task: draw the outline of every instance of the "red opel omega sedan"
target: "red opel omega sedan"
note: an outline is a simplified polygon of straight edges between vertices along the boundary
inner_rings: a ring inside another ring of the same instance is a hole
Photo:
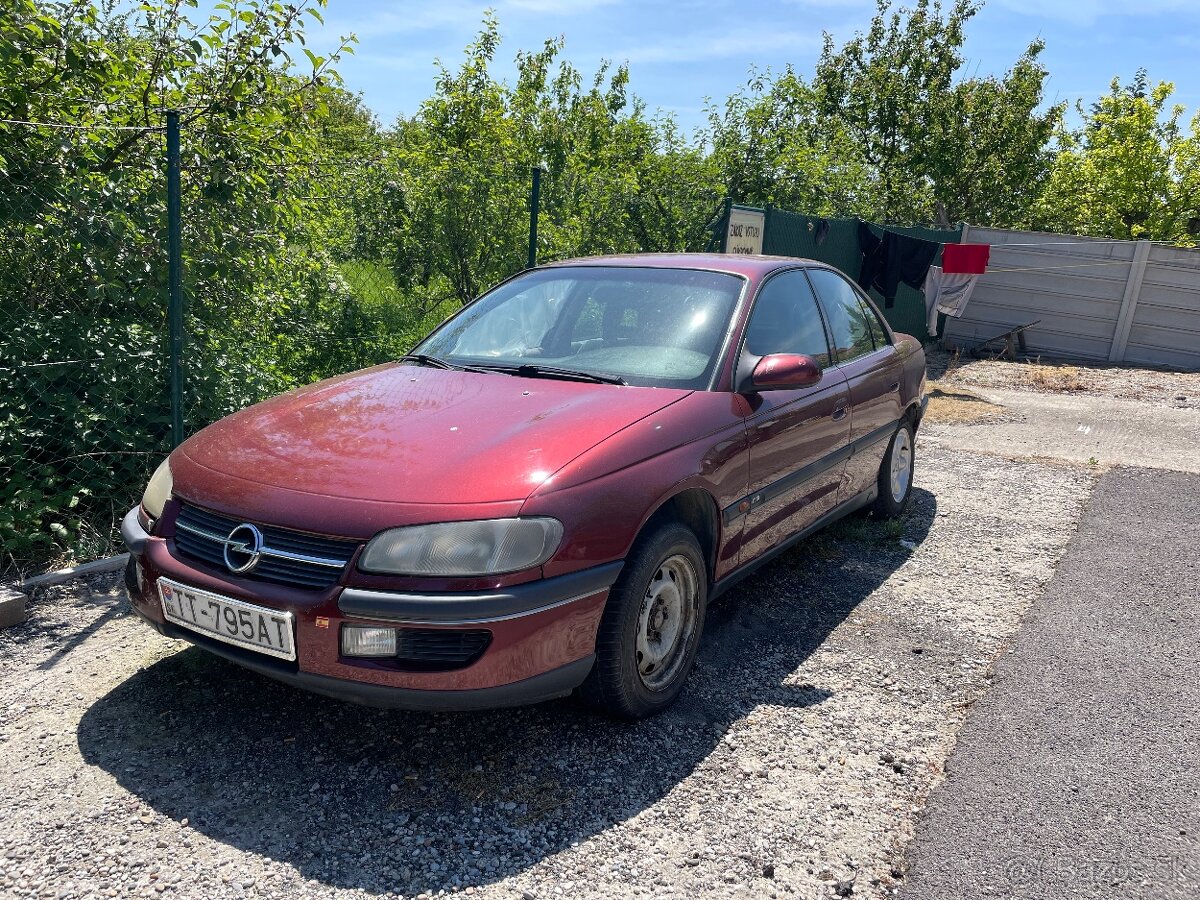
[[[233,414],[189,438],[162,464],[121,527],[132,556],[126,578],[135,611],[163,635],[184,639],[250,669],[315,692],[374,705],[427,709],[467,709],[532,703],[577,692],[589,703],[617,717],[638,718],[660,711],[678,696],[695,658],[708,603],[765,560],[817,529],[865,506],[890,517],[904,510],[912,485],[915,435],[924,409],[925,355],[917,339],[893,333],[867,297],[838,271],[807,260],[716,255],[644,255],[574,260],[525,271],[451,316],[404,359],[304,387]]]

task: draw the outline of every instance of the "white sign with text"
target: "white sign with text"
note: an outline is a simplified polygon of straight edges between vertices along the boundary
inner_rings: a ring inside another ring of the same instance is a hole
[[[752,255],[762,253],[765,213],[758,210],[735,208],[730,211],[726,248],[726,252],[732,254]]]

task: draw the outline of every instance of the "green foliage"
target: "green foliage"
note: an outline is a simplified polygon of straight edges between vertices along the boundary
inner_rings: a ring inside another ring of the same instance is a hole
[[[851,136],[849,128],[838,118],[824,114],[817,91],[789,68],[778,79],[757,73],[743,89],[730,96],[722,109],[709,104],[708,138],[712,147],[712,158],[731,198],[738,203],[802,211],[815,215],[871,215],[875,208],[872,169],[862,149]]]
[[[838,49],[828,34],[813,84],[818,110],[844,130],[871,170],[874,216],[885,221],[955,223],[1008,224],[1025,213],[1037,194],[1051,160],[1047,147],[1063,108],[1059,104],[1040,110],[1047,71],[1037,60],[1044,46],[1035,40],[1005,77],[955,79],[964,62],[961,52],[967,23],[980,9],[978,0],[957,0],[945,15],[937,1],[918,0],[911,9],[893,9],[890,0],[880,0],[870,27]]]
[[[1038,59],[1045,45],[1036,40],[1003,77],[970,78],[958,82],[931,104],[925,136],[918,145],[918,169],[930,184],[936,222],[946,226],[963,221],[979,225],[1014,227],[1022,223],[1041,192],[1053,161],[1051,140],[1062,118],[1063,103],[1043,108],[1045,81],[1049,74]]]
[[[953,86],[953,77],[964,62],[960,52],[965,38],[964,26],[980,7],[976,0],[956,0],[949,14],[943,17],[940,3],[918,0],[911,10],[892,10],[890,0],[878,0],[877,12],[866,32],[857,33],[839,49],[827,32],[813,83],[822,113],[843,123],[871,169],[875,180],[876,206],[881,215],[896,221],[921,221],[933,206],[933,191],[922,165],[926,152],[924,145],[931,115]]]
[[[687,136],[670,115],[649,113],[631,92],[628,68],[604,64],[588,76],[563,59],[562,39],[518,55],[511,84],[495,77],[500,30],[490,14],[457,67],[439,64],[433,92],[413,116],[384,127],[340,84],[335,67],[354,39],[323,53],[306,45],[305,22],[319,18],[327,0],[225,0],[201,11],[199,0],[11,0],[0,7],[0,213],[0,562],[41,563],[82,543],[100,550],[169,443],[166,355],[164,110],[181,112],[184,271],[186,292],[185,413],[191,431],[268,394],[400,355],[452,310],[526,265],[530,172],[543,171],[538,247],[540,261],[607,253],[706,249],[712,220],[724,201],[891,222],[959,222],[1189,241],[1200,235],[1200,116],[1185,136],[1168,84],[1151,89],[1144,73],[1093,104],[1077,130],[1062,127],[1062,105],[1046,105],[1039,40],[1001,77],[962,77],[962,42],[979,2],[918,0],[908,9],[880,0],[869,27],[838,47],[828,35],[814,74],[759,72],[723,102],[709,103],[706,124]]]
[[[1087,112],[1080,108],[1082,123],[1078,129],[1059,131],[1059,149],[1048,184],[1034,214],[1037,226],[1078,234],[1166,240],[1188,244],[1200,237],[1200,114],[1192,120],[1190,135],[1184,135],[1180,123],[1183,106],[1168,105],[1175,86],[1162,81],[1151,89],[1144,69],[1125,87],[1114,78],[1110,93],[1099,99]]]
[[[391,192],[386,218],[395,224],[390,251],[398,284],[450,295],[465,303],[485,288],[523,268],[527,250],[530,172],[535,165],[544,171],[538,250],[540,260],[638,250],[679,250],[703,247],[708,238],[704,225],[724,194],[703,152],[687,143],[671,118],[648,119],[641,104],[628,98],[628,70],[603,67],[588,81],[569,63],[559,61],[562,41],[548,41],[538,53],[518,53],[516,82],[511,86],[496,80],[490,71],[500,44],[496,22],[489,16],[458,70],[440,69],[433,95],[411,120],[400,121],[389,139],[398,185]]]
[[[258,0],[222,3],[197,24],[188,19],[196,0],[159,0],[122,13],[114,5],[20,0],[0,10],[0,119],[53,124],[51,128],[0,123],[0,551],[26,561],[52,556],[89,532],[108,537],[116,513],[134,502],[148,473],[169,447],[165,355],[163,109],[180,108],[184,124],[184,241],[189,295],[189,421],[201,425],[264,395],[360,360],[353,344],[335,338],[375,327],[356,307],[297,190],[294,169],[318,152],[315,120],[327,114],[335,58],[308,57],[311,71],[301,76],[288,66],[312,3],[289,5]],[[335,337],[333,353],[313,336]]]

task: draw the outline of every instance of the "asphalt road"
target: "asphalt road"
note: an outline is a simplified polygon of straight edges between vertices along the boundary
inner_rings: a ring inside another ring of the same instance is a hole
[[[1119,468],[1102,477],[1055,577],[1031,610],[1011,652],[997,664],[994,687],[973,710],[947,767],[947,779],[933,793],[908,854],[907,899],[1114,897],[1194,898],[1200,896],[1200,661],[1195,648],[1200,626],[1200,475]]]

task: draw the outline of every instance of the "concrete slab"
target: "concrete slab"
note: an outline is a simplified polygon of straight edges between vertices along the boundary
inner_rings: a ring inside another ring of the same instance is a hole
[[[10,627],[24,622],[26,617],[26,605],[27,599],[24,594],[0,587],[0,629]]]
[[[1136,401],[1077,394],[1042,394],[1033,392],[971,387],[970,392],[1006,410],[1000,420],[983,425],[930,422],[922,431],[922,440],[933,446],[999,454],[1012,458],[1051,458],[1086,464],[1093,460],[1100,466],[1139,466],[1200,474],[1200,409],[1156,406]]]

